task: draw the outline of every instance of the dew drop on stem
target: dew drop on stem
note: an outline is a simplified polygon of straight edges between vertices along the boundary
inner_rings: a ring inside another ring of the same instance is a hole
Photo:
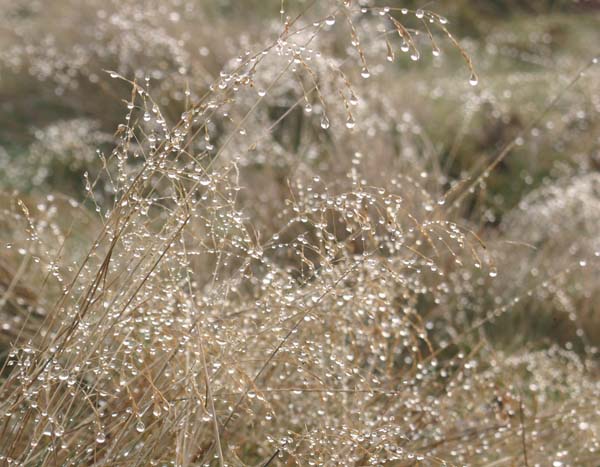
[[[137,432],[142,433],[145,431],[145,425],[141,420],[137,422],[136,427],[135,427]]]
[[[349,129],[353,129],[355,126],[355,121],[352,115],[348,115],[348,117],[346,123],[346,127]]]

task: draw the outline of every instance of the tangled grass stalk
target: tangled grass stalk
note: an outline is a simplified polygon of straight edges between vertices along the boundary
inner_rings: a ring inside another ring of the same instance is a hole
[[[438,57],[444,42],[466,61],[465,82],[479,84],[470,54],[451,33],[445,18],[429,10],[364,6],[352,1],[307,3],[298,14],[288,14],[285,1],[274,39],[256,48],[248,47],[224,63],[214,82],[191,82],[191,71],[202,69],[158,17],[138,18],[137,2],[124,1],[99,36],[127,38],[111,55],[94,45],[70,57],[40,57],[36,48],[18,56],[39,73],[61,67],[67,79],[55,74],[63,92],[82,84],[71,67],[114,60],[110,84],[128,90],[123,121],[117,128],[112,149],[99,151],[96,166],[86,158],[89,145],[106,146],[108,136],[81,120],[66,124],[74,153],[86,152],[72,170],[86,167],[82,200],[51,194],[41,200],[8,193],[2,203],[1,289],[0,458],[1,465],[400,465],[595,465],[600,447],[597,400],[600,395],[595,337],[578,311],[597,310],[598,247],[591,240],[530,279],[531,265],[522,263],[519,284],[506,278],[520,259],[503,260],[516,250],[509,234],[524,228],[518,210],[503,222],[509,236],[482,235],[475,222],[461,215],[462,204],[501,161],[449,186],[432,151],[417,152],[427,142],[418,123],[394,109],[382,85],[386,62],[396,60],[396,49],[416,62],[426,46]],[[566,320],[567,349],[561,341],[515,342],[513,318],[550,302]],[[172,78],[158,64],[154,74],[140,75],[129,66],[147,38],[150,58],[165,56],[174,79],[156,90],[153,82]],[[584,180],[588,226],[599,194],[591,178]],[[62,140],[48,128],[35,147],[45,155]],[[550,209],[543,195],[523,202],[538,215]],[[540,239],[537,245],[517,246],[524,251],[557,247]],[[560,249],[564,240],[552,234]]]

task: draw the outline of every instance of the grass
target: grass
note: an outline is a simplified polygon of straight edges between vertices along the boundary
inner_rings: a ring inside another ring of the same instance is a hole
[[[62,0],[50,6],[26,2],[7,2],[0,33],[8,45],[0,54],[0,94],[15,97],[0,119],[9,122],[14,108],[20,117],[2,132],[0,224],[0,465],[232,465],[512,465],[595,466],[600,458],[597,399],[600,395],[598,363],[599,178],[597,172],[598,70],[585,37],[593,37],[593,21],[574,11],[532,18],[513,5],[515,17],[505,24],[478,12],[481,23],[495,25],[474,35],[441,17],[469,18],[472,12],[373,7],[362,10],[355,2],[278,2],[264,19],[236,4],[177,1],[103,3]],[[49,113],[37,112],[31,102],[48,102]]]

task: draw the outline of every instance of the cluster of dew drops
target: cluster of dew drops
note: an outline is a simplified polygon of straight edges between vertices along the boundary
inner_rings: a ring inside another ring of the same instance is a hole
[[[216,440],[218,434],[228,433],[231,452],[251,448],[263,458],[285,454],[307,465],[366,463],[376,465],[389,461],[438,461],[441,455],[459,463],[498,456],[520,429],[515,417],[518,388],[500,386],[513,370],[534,365],[555,376],[553,359],[568,358],[556,351],[481,369],[477,359],[461,350],[442,362],[432,340],[441,336],[449,353],[457,336],[442,316],[424,322],[418,311],[421,302],[433,296],[434,308],[448,306],[453,290],[445,270],[471,260],[476,271],[484,266],[477,239],[461,225],[433,216],[444,204],[422,191],[422,223],[406,211],[402,190],[417,183],[408,175],[393,177],[387,189],[371,186],[358,175],[364,156],[354,151],[345,189],[331,188],[317,174],[295,182],[292,197],[280,214],[281,226],[263,237],[240,208],[239,157],[228,157],[224,142],[215,137],[217,112],[230,105],[230,94],[252,83],[250,74],[223,72],[209,99],[185,110],[179,123],[172,127],[151,96],[150,79],[141,84],[129,81],[134,90],[124,122],[118,129],[119,143],[107,160],[109,203],[96,201],[99,180],[85,175],[86,202],[94,207],[100,231],[83,263],[55,264],[67,233],[52,219],[57,210],[39,207],[47,221],[35,221],[23,205],[15,219],[24,224],[37,261],[45,264],[59,285],[51,312],[36,311],[44,324],[27,345],[10,351],[6,365],[13,368],[3,385],[2,414],[12,443],[0,460],[22,466],[39,456],[63,455],[67,463],[115,461],[175,466],[173,445],[184,448],[206,466],[219,458],[213,443],[198,450],[193,446],[198,439]],[[542,438],[558,417],[545,414],[536,418],[530,436]],[[244,122],[225,110],[221,114],[236,132],[233,144],[248,137]],[[407,31],[400,28],[401,50],[417,61],[420,55]],[[417,9],[415,18],[446,25],[445,18]],[[591,423],[574,415],[568,424],[589,435]],[[570,449],[561,442],[551,465],[561,467]],[[264,437],[249,442],[241,431],[247,421]],[[580,385],[580,398],[598,395],[598,387]],[[319,126],[330,130],[329,118],[323,113]],[[357,125],[351,113],[344,126],[351,130]],[[333,14],[322,21],[330,28],[337,23]],[[438,261],[420,251],[441,251]],[[391,15],[391,8],[374,9],[376,15]],[[513,303],[498,306],[498,315],[508,311]],[[595,437],[586,446],[591,452],[599,446]],[[371,71],[364,65],[359,74],[368,80]],[[572,363],[574,376],[584,378],[576,363]],[[495,279],[497,272],[490,261],[488,276]],[[352,45],[363,55],[359,40],[354,36]],[[31,255],[26,249],[18,247],[20,257]],[[24,444],[23,429],[32,433]],[[262,52],[249,68],[261,63]],[[568,380],[563,391],[574,391]],[[491,436],[482,428],[494,426]],[[259,98],[268,92],[260,86]],[[474,73],[469,84],[478,84]]]

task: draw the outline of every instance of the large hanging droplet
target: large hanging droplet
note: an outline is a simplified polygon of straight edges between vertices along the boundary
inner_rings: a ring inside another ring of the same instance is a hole
[[[348,115],[348,117],[346,123],[346,127],[349,129],[353,129],[355,126],[355,121],[352,115]]]
[[[474,73],[472,73],[469,80],[469,84],[472,86],[477,86],[479,81],[478,76]]]

